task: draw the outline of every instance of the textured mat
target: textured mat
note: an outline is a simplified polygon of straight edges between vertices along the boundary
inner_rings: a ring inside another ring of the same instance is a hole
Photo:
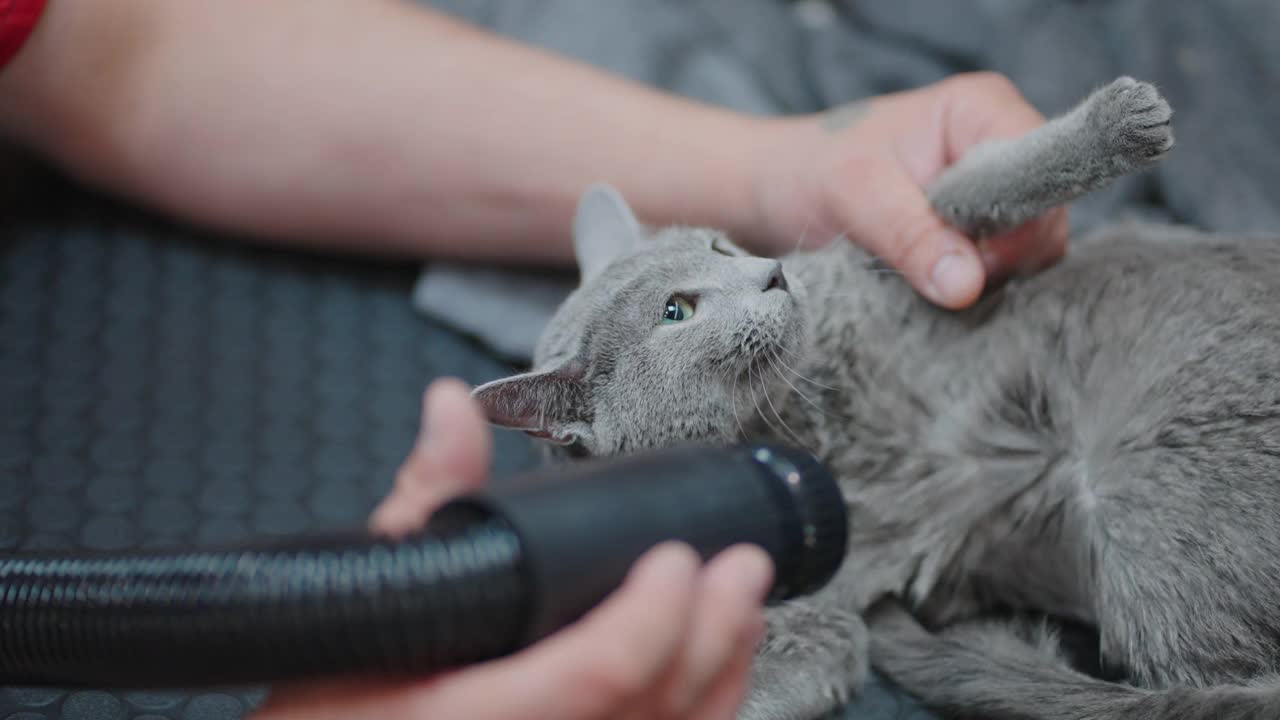
[[[477,383],[507,370],[466,341],[415,316],[407,300],[415,270],[239,248],[216,241],[203,241],[98,202],[88,211],[54,221],[31,219],[0,233],[0,549],[113,548],[226,541],[361,524],[384,493],[414,438],[421,390],[432,377],[452,374]],[[197,693],[68,691],[0,688],[0,717],[6,720],[155,718],[222,720],[239,717],[265,695],[257,688]],[[507,475],[532,461],[525,438],[503,433],[498,439],[496,475]]]
[[[0,228],[0,552],[36,548],[122,548],[226,541],[361,524],[385,492],[417,429],[420,392],[431,378],[449,374],[477,384],[509,370],[469,341],[425,320],[411,309],[408,297],[416,269],[250,248],[212,239],[59,187],[53,206],[22,205],[24,217]],[[235,720],[266,697],[262,688],[150,692],[0,688],[0,720]],[[877,684],[844,716],[871,720],[927,717],[902,697]],[[534,457],[523,435],[497,434],[495,481],[532,464]],[[13,217],[12,208],[0,207],[0,217]]]

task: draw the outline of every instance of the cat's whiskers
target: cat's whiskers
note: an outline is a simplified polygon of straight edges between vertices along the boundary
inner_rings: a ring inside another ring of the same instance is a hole
[[[896,268],[890,267],[876,267],[876,261],[871,262],[859,269],[862,272],[873,275],[893,275],[905,277],[905,273]]]
[[[849,230],[847,229],[834,233],[828,240],[829,245],[839,242],[849,240]]]
[[[804,447],[804,443],[786,422],[782,417],[773,403],[768,391],[768,383],[762,368],[760,375],[761,390],[766,399],[766,402],[781,425],[786,432],[796,443],[800,447]],[[771,428],[773,428],[772,423],[769,423]],[[769,422],[765,417],[765,422]],[[771,366],[771,369],[777,370]]]
[[[778,430],[763,412],[760,407],[755,393],[754,378],[752,371],[752,365],[748,364],[747,368],[748,374],[748,380],[747,385],[752,398],[753,405],[759,418],[764,421],[774,435],[781,435]]]
[[[822,389],[838,392],[842,389],[822,384],[798,372],[791,366],[784,362],[783,365],[787,370],[800,379]],[[774,347],[792,356],[798,362],[804,362],[807,358],[799,352],[790,348],[785,345],[779,344]],[[778,360],[782,361],[780,355]]]
[[[797,351],[787,347],[784,345],[777,346],[784,352],[790,355],[797,361],[802,361],[805,359],[804,355]]]
[[[779,366],[799,376],[777,353],[770,351],[771,358],[770,361],[778,375],[793,391],[817,410],[824,415],[830,415],[826,411],[810,398],[788,379],[779,368]]]
[[[896,275],[905,277],[905,273],[895,268],[889,267],[874,267],[884,261],[879,258],[871,258],[861,269],[872,274],[883,274]],[[811,226],[816,213],[809,215],[796,246],[792,249],[792,253],[799,252],[807,241],[807,235]],[[833,244],[839,242],[849,240],[850,236],[848,228],[833,235],[828,242]]]
[[[778,343],[774,345],[774,347],[784,352],[785,352],[798,359],[803,360],[804,356],[798,351],[790,347],[785,343]]]
[[[815,296],[809,299],[811,303],[825,303],[846,298],[864,298],[868,295],[866,290],[852,289],[844,291],[835,291]]]
[[[794,254],[800,252],[808,242],[808,234],[812,230],[817,213],[816,211],[808,214],[796,244],[788,254]],[[827,242],[831,244],[849,239],[849,230],[844,230],[831,235]]]
[[[731,394],[731,405],[734,418],[740,433],[740,439],[746,439],[746,433],[741,421],[736,404],[738,382],[740,377],[740,372],[735,372],[732,368],[728,371],[733,374],[733,386]]]
[[[808,215],[796,246],[792,249],[791,253],[795,253],[800,251],[807,239],[807,234],[814,219],[817,213],[815,209]]]
[[[759,367],[759,374],[761,391],[765,398],[767,405],[784,429],[790,431],[774,404],[768,391],[768,379],[763,367]]]

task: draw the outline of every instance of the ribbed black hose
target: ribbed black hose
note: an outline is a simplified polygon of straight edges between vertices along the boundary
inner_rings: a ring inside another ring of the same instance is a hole
[[[521,545],[513,530],[500,518],[481,519],[475,511],[454,507],[425,533],[400,543],[358,536],[307,539],[270,546],[74,557],[33,555],[0,560],[0,675],[6,684],[182,685],[187,683],[232,684],[351,671],[422,672],[510,653],[525,622],[520,613],[528,588],[521,570]]]
[[[666,539],[687,540],[707,556],[738,542],[755,542],[770,552],[779,568],[775,598],[811,591],[831,577],[843,556],[847,521],[837,487],[821,467],[805,456],[774,448],[684,450],[625,461],[585,464],[558,477],[534,474],[508,492],[463,498],[437,511],[423,532],[398,542],[358,533],[207,550],[159,550],[104,554],[28,554],[0,559],[0,684],[145,687],[254,683],[351,673],[420,674],[507,655],[574,620],[619,584],[631,564],[647,548]]]

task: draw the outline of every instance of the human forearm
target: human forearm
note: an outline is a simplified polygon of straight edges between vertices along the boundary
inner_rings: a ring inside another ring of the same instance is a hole
[[[0,125],[83,177],[193,219],[254,236],[306,244],[510,262],[568,262],[572,209],[587,184],[606,181],[621,190],[644,222],[702,224],[726,229],[747,248],[769,255],[846,236],[887,260],[927,297],[949,308],[971,304],[990,280],[1053,262],[1064,250],[1069,225],[1059,210],[977,246],[939,218],[921,188],[979,142],[1023,134],[1045,120],[1007,80],[990,74],[960,76],[924,88],[880,97],[858,112],[774,120],[753,118],[679,99],[544,52],[494,37],[402,0],[221,0],[56,0],[25,50],[0,75]]]
[[[75,173],[195,220],[275,239],[409,253],[531,261],[569,259],[569,225],[576,197],[589,182],[608,181],[625,191],[648,222],[703,222],[748,233],[756,227],[754,197],[747,177],[758,121],[658,93],[544,52],[502,40],[407,3],[280,0],[276,2],[167,0],[58,0],[19,59],[0,78],[23,104],[6,106],[7,125]]]

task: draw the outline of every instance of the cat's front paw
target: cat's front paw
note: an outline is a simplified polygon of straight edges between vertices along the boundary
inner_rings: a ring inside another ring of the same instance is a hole
[[[815,720],[824,717],[860,692],[869,672],[869,642],[865,624],[859,615],[814,606],[801,602],[794,602],[770,610],[768,614],[768,630],[753,667],[750,688],[737,720]]]
[[[1174,137],[1171,125],[1172,108],[1153,85],[1125,76],[1094,92],[1084,104],[1084,113],[1091,135],[1102,141],[1102,149],[1117,164],[1130,167],[1149,165],[1161,159],[1174,145]]]

